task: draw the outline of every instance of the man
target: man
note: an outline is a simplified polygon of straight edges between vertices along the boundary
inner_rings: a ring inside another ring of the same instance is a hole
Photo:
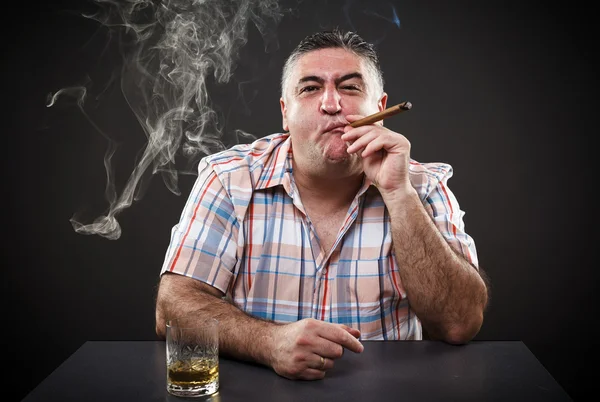
[[[166,320],[174,316],[213,317],[219,319],[220,353],[230,357],[271,366],[278,375],[293,379],[321,379],[346,349],[359,354],[364,349],[359,339],[422,339],[422,326],[430,337],[458,345],[472,339],[481,327],[488,298],[486,284],[479,271],[474,241],[464,232],[463,213],[446,183],[453,173],[449,165],[438,163],[422,164],[410,159],[410,144],[406,137],[385,128],[381,122],[353,129],[348,123],[386,108],[387,100],[377,56],[372,46],[354,33],[331,31],[309,36],[293,51],[284,66],[280,102],[285,133],[266,136],[249,145],[240,145],[202,159],[198,167],[199,175],[167,250],[157,297],[156,333],[164,338]]]

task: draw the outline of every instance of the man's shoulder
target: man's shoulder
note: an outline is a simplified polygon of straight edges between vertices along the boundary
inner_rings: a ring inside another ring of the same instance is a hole
[[[266,159],[280,146],[288,139],[289,134],[285,133],[275,133],[257,139],[251,143],[235,145],[227,149],[205,157],[205,163],[209,165],[218,175],[225,173],[233,173],[237,171],[253,171],[258,167],[262,167]]]

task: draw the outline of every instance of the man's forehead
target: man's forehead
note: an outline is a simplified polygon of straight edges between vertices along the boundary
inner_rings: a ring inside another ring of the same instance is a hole
[[[339,48],[327,48],[308,52],[300,56],[294,66],[293,73],[296,77],[296,81],[301,79],[304,76],[316,76],[326,78],[330,76],[336,77],[346,75],[352,73],[358,73],[364,76],[366,72],[366,67],[363,58],[347,50]]]

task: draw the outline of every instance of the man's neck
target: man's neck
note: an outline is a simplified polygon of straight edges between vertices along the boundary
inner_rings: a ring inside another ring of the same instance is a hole
[[[309,204],[314,205],[317,200],[323,208],[330,209],[348,207],[358,192],[363,182],[363,174],[347,175],[320,175],[318,176],[307,174],[300,170],[294,168],[294,179],[302,200],[305,205]]]

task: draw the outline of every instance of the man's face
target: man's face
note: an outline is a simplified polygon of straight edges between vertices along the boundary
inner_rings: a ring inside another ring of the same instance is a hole
[[[294,155],[294,159],[298,159],[303,164],[319,171],[331,164],[347,163],[357,168],[360,164],[357,155],[350,155],[346,152],[347,144],[340,138],[343,133],[343,127],[348,123],[344,116],[352,114],[367,115],[384,110],[388,95],[380,93],[374,76],[364,60],[350,52],[340,48],[328,48],[309,52],[301,56],[296,62],[287,81],[283,96],[280,101],[283,120],[283,128],[291,133]]]

